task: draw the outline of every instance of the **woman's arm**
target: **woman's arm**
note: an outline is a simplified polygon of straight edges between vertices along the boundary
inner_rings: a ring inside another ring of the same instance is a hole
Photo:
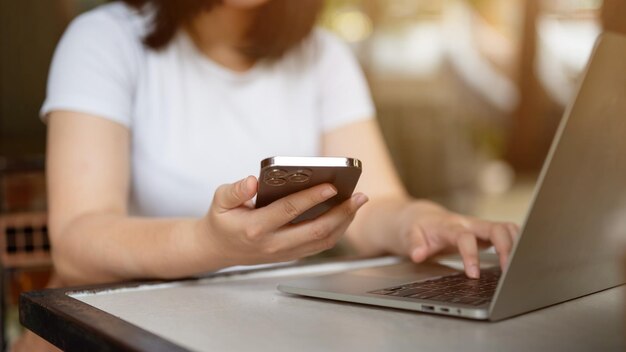
[[[505,266],[517,229],[513,224],[494,223],[450,212],[431,201],[411,199],[405,190],[394,168],[375,119],[371,119],[347,125],[326,133],[323,139],[323,155],[347,156],[359,158],[363,163],[364,170],[357,190],[368,195],[371,200],[359,213],[350,227],[346,236],[356,249],[365,254],[377,254],[386,252],[409,256],[415,261],[419,262],[436,253],[456,246],[463,257],[466,273],[471,277],[478,277],[478,245],[490,242],[494,245],[500,257],[501,266]]]
[[[213,199],[213,203],[206,216],[198,219],[162,219],[131,217],[127,215],[127,203],[129,195],[130,131],[121,125],[98,117],[76,112],[56,111],[49,114],[47,169],[50,232],[55,268],[65,284],[93,283],[138,278],[177,278],[239,264],[252,264],[290,260],[313,254],[332,247],[347,228],[357,211],[368,199],[361,194],[357,194],[334,209],[313,221],[289,226],[290,221],[311,207],[335,195],[337,191],[326,183],[284,198],[260,209],[251,209],[245,205],[256,195],[257,181],[252,175],[236,183],[219,186]]]
[[[351,226],[347,236],[352,245],[361,253],[367,255],[374,255],[392,251],[392,246],[387,242],[391,238],[371,234],[386,233],[394,233],[400,231],[397,214],[400,208],[409,203],[411,199],[401,182],[390,157],[383,139],[375,120],[369,119],[362,122],[351,123],[325,134],[323,141],[323,154],[329,156],[344,156],[355,157],[363,162],[363,171],[356,190],[368,195],[370,201],[362,210]],[[383,241],[387,243],[378,243]]]
[[[125,278],[152,277],[176,277],[191,273],[200,268],[196,257],[188,255],[193,252],[193,235],[198,226],[196,219],[176,219],[158,220],[127,217],[127,200],[129,196],[129,175],[130,131],[123,126],[105,119],[74,112],[57,111],[50,114],[48,124],[47,172],[50,232],[53,256],[56,269],[64,280],[73,283],[110,281]],[[219,267],[220,261],[216,254],[206,254],[215,257],[215,267]]]

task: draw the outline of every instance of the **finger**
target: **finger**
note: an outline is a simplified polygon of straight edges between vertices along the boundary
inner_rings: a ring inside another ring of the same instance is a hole
[[[287,224],[312,207],[329,199],[337,194],[337,190],[330,184],[321,184],[284,197],[262,208],[255,210],[251,221],[259,225],[259,233],[265,233],[274,232],[274,230]]]
[[[490,238],[499,256],[500,266],[503,271],[508,263],[508,259],[512,246],[513,242],[510,233],[506,224],[494,224],[492,228],[492,234]]]
[[[422,262],[441,251],[449,245],[448,240],[442,236],[430,237],[426,235],[426,233],[421,226],[417,225],[411,229],[409,236],[410,245],[409,246],[409,255],[412,261],[416,263]]]
[[[257,181],[254,176],[248,176],[248,177],[232,184],[226,184],[219,187],[216,191],[213,200],[213,207],[216,211],[221,212],[236,208],[244,204],[253,198],[256,193]]]
[[[457,245],[460,253],[462,257],[466,274],[470,278],[478,279],[480,275],[477,244],[475,236],[471,233],[464,233],[459,235],[457,239]]]
[[[347,200],[316,219],[298,224],[276,232],[271,244],[278,251],[289,251],[301,246],[308,244],[314,244],[325,240],[337,229],[343,225],[351,222],[359,208],[369,200],[363,193],[357,193]]]
[[[311,242],[300,247],[298,247],[297,251],[292,254],[296,256],[293,258],[301,258],[317,254],[324,251],[328,250],[334,247],[337,243],[340,238],[344,234],[354,218],[355,214],[346,219],[336,228],[330,234],[326,239]]]
[[[520,233],[520,226],[514,223],[510,222],[509,222],[505,224],[510,234],[513,241],[514,243]]]
[[[430,252],[428,240],[426,235],[424,231],[421,227],[416,225],[411,230],[409,234],[409,240],[410,244],[409,249],[409,255],[412,261],[416,263],[420,263],[427,259],[431,253]]]
[[[492,230],[493,222],[477,218],[467,216],[463,216],[461,222],[465,228],[471,232],[480,239],[487,241],[489,240]]]

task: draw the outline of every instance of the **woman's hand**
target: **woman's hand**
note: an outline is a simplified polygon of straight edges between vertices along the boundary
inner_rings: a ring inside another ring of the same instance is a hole
[[[357,211],[368,199],[363,193],[357,193],[347,200],[316,219],[295,224],[289,224],[292,220],[310,208],[336,195],[338,191],[331,185],[325,183],[285,197],[263,208],[253,209],[251,200],[255,196],[257,188],[257,178],[250,176],[240,181],[219,187],[215,193],[213,203],[208,213],[200,222],[200,230],[196,231],[199,248],[220,257],[229,265],[254,264],[292,260],[315,254],[333,247],[352,221]],[[205,252],[199,256],[207,256]]]
[[[400,237],[392,251],[397,254],[409,256],[413,261],[418,263],[437,253],[450,251],[456,248],[461,254],[467,276],[471,278],[478,278],[480,274],[479,267],[478,248],[492,244],[498,254],[501,267],[505,268],[511,250],[519,231],[517,224],[509,223],[492,222],[458,214],[449,211],[443,207],[429,201],[415,201],[404,207],[399,219],[401,223]]]

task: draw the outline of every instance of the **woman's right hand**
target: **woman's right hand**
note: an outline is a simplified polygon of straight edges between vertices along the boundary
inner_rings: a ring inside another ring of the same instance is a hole
[[[310,208],[336,195],[336,189],[330,184],[318,185],[280,199],[263,208],[253,209],[251,201],[256,193],[258,181],[253,175],[235,183],[220,186],[215,193],[211,208],[206,216],[200,220],[197,242],[201,251],[200,256],[210,260],[209,254],[213,254],[228,266],[235,265],[246,265],[293,260],[315,254],[333,247],[352,221],[357,211],[368,199],[363,193],[356,193],[349,199],[315,219],[295,224],[289,224],[292,220]]]

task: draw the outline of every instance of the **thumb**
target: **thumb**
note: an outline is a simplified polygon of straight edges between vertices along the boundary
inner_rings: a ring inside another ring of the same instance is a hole
[[[424,232],[419,226],[415,226],[415,227],[411,229],[410,237],[409,250],[409,256],[413,262],[418,263],[422,262],[428,258],[431,253],[431,249],[428,242],[427,238],[424,233]]]
[[[213,206],[218,211],[225,211],[236,208],[242,205],[253,198],[255,196],[257,187],[257,179],[253,176],[249,176],[241,180],[232,184],[226,184],[219,187],[216,191],[213,200]]]

